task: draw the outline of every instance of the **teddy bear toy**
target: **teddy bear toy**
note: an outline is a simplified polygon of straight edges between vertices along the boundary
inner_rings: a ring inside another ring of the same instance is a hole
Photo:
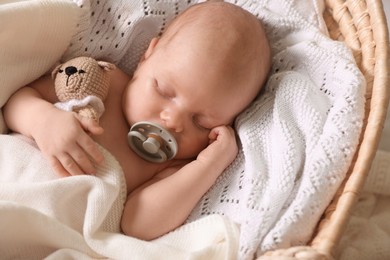
[[[77,57],[57,66],[52,72],[52,78],[54,79],[55,91],[60,102],[56,103],[55,106],[63,110],[76,112],[81,116],[93,119],[98,122],[100,117],[104,111],[104,106],[103,102],[107,96],[110,82],[109,78],[108,71],[115,69],[115,65],[108,62],[98,61],[90,57]]]

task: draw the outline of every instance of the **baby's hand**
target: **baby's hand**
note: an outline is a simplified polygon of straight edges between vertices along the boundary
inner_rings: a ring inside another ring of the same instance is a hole
[[[71,175],[94,174],[95,170],[93,162],[101,163],[104,159],[102,154],[89,134],[99,135],[104,131],[97,123],[89,119],[80,117],[75,113],[71,113],[54,108],[50,111],[47,111],[47,115],[44,122],[35,127],[32,134],[38,146],[53,168],[59,174],[65,176]]]
[[[202,152],[198,155],[197,160],[201,161],[205,161],[212,162],[215,166],[220,168],[221,172],[234,160],[238,152],[237,142],[236,141],[235,132],[232,127],[228,126],[219,126],[212,129],[209,135],[210,143]]]

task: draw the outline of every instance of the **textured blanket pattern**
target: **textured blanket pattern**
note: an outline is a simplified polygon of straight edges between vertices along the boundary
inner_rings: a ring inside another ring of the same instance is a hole
[[[259,3],[257,8],[250,4],[244,6],[261,17],[266,24],[273,52],[273,60],[272,73],[268,81],[263,94],[236,120],[236,126],[242,145],[241,154],[194,210],[190,220],[212,213],[226,214],[241,225],[240,250],[240,258],[250,258],[255,251],[260,255],[266,250],[304,244],[308,242],[319,219],[345,175],[358,143],[358,137],[361,129],[364,103],[364,80],[347,48],[340,43],[329,40],[322,28],[322,22],[317,14],[322,14],[321,2],[312,1],[311,5],[305,0],[305,7],[301,1],[264,1]]]
[[[308,241],[321,214],[344,177],[356,149],[362,123],[364,100],[364,80],[356,66],[349,50],[340,43],[329,40],[321,16],[324,4],[319,0],[306,1],[302,0],[259,1],[231,0],[254,14],[264,22],[271,43],[273,55],[272,72],[261,96],[237,119],[235,124],[241,143],[241,149],[236,159],[199,203],[187,221],[194,221],[211,214],[225,215],[240,225],[239,259],[248,259],[269,249],[303,244]],[[84,54],[116,63],[121,68],[131,74],[152,37],[163,32],[170,20],[195,1],[187,0],[154,1],[150,0],[118,1],[78,0],[77,4],[83,12],[76,31],[63,60]]]
[[[106,158],[105,163],[99,168],[97,177],[85,176],[80,176],[69,178],[58,178],[33,142],[28,142],[26,138],[21,138],[5,135],[0,135],[1,148],[0,153],[1,162],[0,167],[0,228],[1,232],[0,241],[0,255],[6,259],[43,259],[58,249],[66,255],[74,251],[83,253],[92,257],[100,257],[99,250],[92,250],[93,242],[99,238],[103,244],[108,236],[120,232],[120,219],[126,194],[126,190],[123,174],[119,165],[115,159],[102,148],[102,151]],[[83,238],[82,234],[89,235],[90,245],[87,244],[88,239]]]
[[[104,164],[98,167],[96,176],[77,176],[66,178],[58,178],[33,142],[20,136],[0,135],[0,253],[1,259],[147,259],[161,259],[162,255],[167,259],[235,259],[237,254],[238,236],[238,227],[227,218],[215,215],[192,222],[152,242],[148,242],[129,237],[120,233],[120,221],[126,194],[124,176],[118,163],[109,153],[102,148],[105,159]]]

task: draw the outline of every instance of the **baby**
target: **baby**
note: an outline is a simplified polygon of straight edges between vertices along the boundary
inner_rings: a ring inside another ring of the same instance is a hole
[[[104,158],[95,142],[99,143],[115,156],[124,171],[128,194],[121,222],[122,229],[125,234],[146,240],[157,238],[181,225],[199,200],[236,156],[238,149],[232,124],[236,116],[247,107],[259,92],[264,83],[270,67],[270,50],[262,24],[251,14],[235,5],[221,2],[206,2],[190,7],[175,19],[160,38],[152,39],[132,78],[118,69],[110,71],[110,90],[105,102],[105,111],[98,124],[92,120],[56,108],[53,104],[58,102],[50,76],[43,77],[16,92],[9,100],[4,109],[4,116],[9,128],[34,139],[40,149],[57,173],[64,176],[96,173],[93,165],[104,163]],[[127,137],[130,127],[140,121],[147,121],[160,125],[170,133],[177,142],[178,151],[173,159],[160,163],[149,162],[138,155],[129,147]]]

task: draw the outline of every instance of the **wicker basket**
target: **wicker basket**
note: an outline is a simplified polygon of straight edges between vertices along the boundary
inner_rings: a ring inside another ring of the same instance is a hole
[[[271,251],[258,258],[262,260],[273,259],[281,259],[285,260],[294,259],[334,259],[335,250],[348,222],[353,207],[356,203],[369,171],[377,149],[386,116],[390,93],[389,78],[389,41],[387,24],[381,0],[325,0],[325,9],[324,16],[331,38],[345,42],[352,50],[358,65],[365,77],[367,82],[365,119],[364,126],[359,147],[348,173],[347,177],[324,214],[311,241],[308,246],[290,248]]]

